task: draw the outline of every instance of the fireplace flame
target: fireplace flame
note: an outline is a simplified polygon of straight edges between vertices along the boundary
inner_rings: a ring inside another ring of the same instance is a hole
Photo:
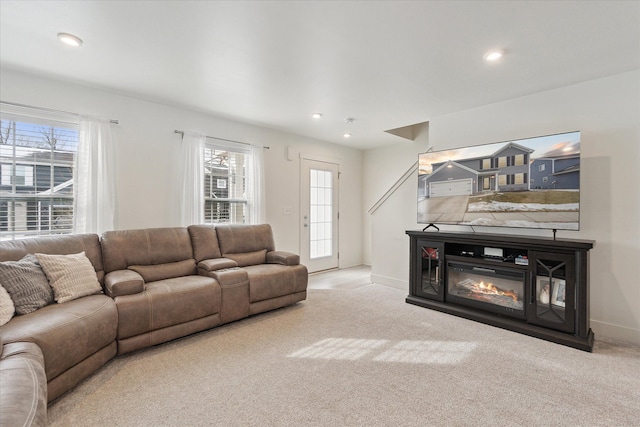
[[[498,288],[491,283],[486,284],[482,281],[479,283],[475,284],[475,292],[491,295],[497,295],[511,297],[514,302],[518,302],[518,294],[511,290],[509,291],[504,291]]]

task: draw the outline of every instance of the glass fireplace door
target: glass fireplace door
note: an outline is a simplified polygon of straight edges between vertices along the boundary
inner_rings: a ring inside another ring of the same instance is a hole
[[[417,259],[418,271],[419,276],[415,282],[416,289],[414,289],[415,294],[423,297],[440,301],[444,301],[443,271],[444,248],[442,243],[437,243],[419,240],[418,243]]]
[[[533,307],[529,311],[530,315],[529,322],[543,326],[567,332],[573,333],[575,329],[575,275],[574,256],[530,251],[529,262],[533,269],[533,273],[531,302]]]

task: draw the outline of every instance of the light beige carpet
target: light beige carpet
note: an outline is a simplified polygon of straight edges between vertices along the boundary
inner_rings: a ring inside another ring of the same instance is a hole
[[[49,407],[49,422],[55,426],[423,426],[640,426],[640,348],[597,340],[593,354],[404,303],[405,291],[372,284],[348,289],[310,289],[307,300],[294,306],[260,315],[116,359]]]

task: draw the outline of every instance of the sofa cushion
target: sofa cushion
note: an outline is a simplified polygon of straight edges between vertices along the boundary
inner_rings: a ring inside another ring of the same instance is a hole
[[[14,316],[15,310],[15,306],[9,294],[4,287],[0,284],[0,326],[5,324]]]
[[[249,286],[250,302],[253,303],[259,301],[275,298],[299,292],[306,290],[308,279],[307,269],[304,265],[287,266],[276,264],[262,264],[243,267],[247,272],[249,277]]]
[[[182,261],[153,265],[134,265],[127,267],[141,275],[146,282],[152,282],[160,280],[196,274],[196,265],[194,259],[190,259]]]
[[[216,226],[216,231],[221,252],[223,257],[229,257],[225,254],[233,254],[253,252],[265,249],[267,252],[275,250],[275,246],[271,227],[269,224],[251,225],[226,224]]]
[[[5,344],[10,342],[27,341],[36,343],[44,355],[47,380],[49,381],[83,361],[87,358],[115,341],[118,322],[117,310],[113,299],[105,295],[100,294],[83,297],[63,304],[51,304],[27,315],[13,317],[11,321],[2,327],[2,340]]]
[[[13,261],[18,260],[29,254],[41,253],[48,254],[72,254],[84,251],[87,257],[91,262],[98,277],[98,281],[102,281],[104,275],[103,270],[102,253],[98,235],[94,234],[77,234],[73,235],[63,235],[45,236],[9,241],[4,241],[0,242],[0,261]]]
[[[244,253],[228,253],[224,256],[236,262],[239,267],[254,265],[259,264],[264,264],[266,261],[266,249]]]
[[[54,292],[54,298],[58,303],[62,303],[86,296],[102,292],[101,286],[97,279],[96,273],[91,263],[83,251],[77,254],[62,255],[36,254],[41,266],[49,281],[49,283]]]
[[[194,275],[146,283],[146,289],[141,293],[116,297],[115,302],[118,309],[118,340],[139,335],[206,317],[220,312],[221,298],[220,286],[217,281],[209,277]]]
[[[193,247],[193,252],[196,262],[199,262],[203,260],[219,258],[222,257],[218,242],[217,233],[215,227],[211,225],[190,225],[188,229]]]
[[[45,274],[38,263],[38,261],[34,255],[28,255],[17,261],[10,261],[0,262],[0,283],[7,291],[11,297],[15,306],[15,310],[17,314],[27,314],[45,306],[53,302],[53,292]]]
[[[162,228],[131,230],[109,231],[103,233],[101,243],[103,252],[105,273],[117,270],[125,270],[130,266],[156,265],[181,261],[194,258],[189,233],[186,228],[177,227],[175,228]]]

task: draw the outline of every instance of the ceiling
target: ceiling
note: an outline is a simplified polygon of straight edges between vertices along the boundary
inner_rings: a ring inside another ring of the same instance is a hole
[[[385,131],[425,122],[440,115],[640,68],[640,1],[126,1],[0,1],[0,66],[4,69],[31,72],[129,95],[361,149],[408,141]],[[58,32],[73,33],[85,41],[81,48],[74,49],[57,42]],[[506,55],[497,63],[485,63],[482,55],[491,48],[506,48]],[[320,121],[310,118],[315,111],[324,114]],[[348,140],[342,136],[346,131],[353,135]]]

